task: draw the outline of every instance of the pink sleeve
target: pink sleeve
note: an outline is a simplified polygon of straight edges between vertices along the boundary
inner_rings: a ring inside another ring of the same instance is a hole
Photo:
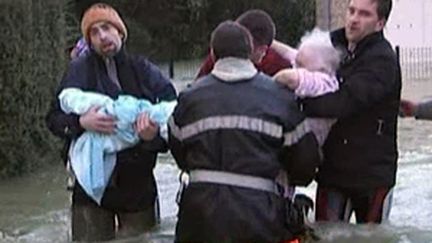
[[[314,97],[322,95],[328,93],[333,92],[339,89],[339,85],[336,76],[331,76],[325,73],[321,72],[312,72],[305,69],[298,68],[300,69],[296,69],[298,74],[299,80],[299,85],[295,91],[296,95],[301,98],[308,97]]]

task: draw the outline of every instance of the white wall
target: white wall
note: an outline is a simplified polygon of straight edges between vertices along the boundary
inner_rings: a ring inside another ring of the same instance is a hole
[[[425,2],[424,9],[424,14],[423,16],[425,20],[424,29],[424,44],[427,46],[432,46],[432,0],[422,0]]]
[[[411,47],[432,46],[432,0],[393,0],[393,9],[386,27],[385,32],[386,37],[391,41],[393,45],[398,45],[404,47]]]

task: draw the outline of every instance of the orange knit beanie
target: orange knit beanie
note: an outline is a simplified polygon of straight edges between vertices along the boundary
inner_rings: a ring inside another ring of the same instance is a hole
[[[124,35],[123,41],[125,41],[127,37],[127,30],[125,25],[121,18],[115,9],[108,5],[103,3],[96,3],[86,10],[83,16],[81,23],[81,31],[83,36],[88,43],[90,43],[89,36],[89,32],[92,25],[98,22],[103,21],[108,22],[117,28],[120,33]]]

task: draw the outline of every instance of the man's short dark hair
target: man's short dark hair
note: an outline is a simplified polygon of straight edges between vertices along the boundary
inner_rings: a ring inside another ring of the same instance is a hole
[[[378,17],[380,20],[383,19],[387,21],[389,17],[392,7],[392,0],[372,0],[373,3],[374,1],[377,5],[377,13]]]
[[[224,21],[218,25],[212,33],[211,38],[211,46],[216,59],[227,57],[236,57],[248,59],[251,53],[253,45],[251,35],[247,29],[239,24],[235,22],[231,21]]]
[[[245,12],[237,18],[236,22],[246,27],[250,32],[254,40],[254,44],[258,46],[263,45],[270,46],[272,42],[275,37],[275,25],[272,19],[269,14],[262,10],[256,9],[252,9],[254,10],[249,10]]]

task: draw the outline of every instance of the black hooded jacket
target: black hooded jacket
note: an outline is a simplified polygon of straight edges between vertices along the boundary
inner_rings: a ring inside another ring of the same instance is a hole
[[[344,57],[337,74],[340,82],[340,89],[336,92],[327,94],[320,97],[308,99],[303,102],[306,115],[312,117],[321,117],[338,118],[337,122],[332,128],[324,145],[324,161],[319,170],[318,181],[321,186],[344,188],[371,188],[394,185],[396,176],[398,154],[397,147],[397,118],[400,100],[401,84],[401,72],[397,57],[390,44],[384,37],[382,31],[371,34],[358,43],[353,53],[347,50],[347,42],[344,29],[340,29],[331,34],[333,45],[344,53]]]

